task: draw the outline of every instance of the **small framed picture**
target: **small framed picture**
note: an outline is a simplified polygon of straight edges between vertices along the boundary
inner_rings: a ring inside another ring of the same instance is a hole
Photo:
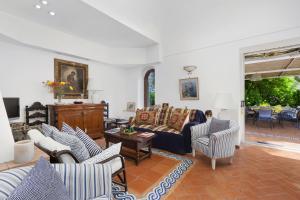
[[[130,112],[135,112],[136,108],[136,106],[135,102],[128,102],[127,105],[127,109],[126,110]]]
[[[190,78],[186,79],[180,79],[179,82],[180,96],[180,100],[199,100],[199,91],[198,78]]]

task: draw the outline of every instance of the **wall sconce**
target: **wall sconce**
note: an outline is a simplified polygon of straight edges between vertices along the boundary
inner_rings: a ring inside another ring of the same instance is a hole
[[[191,75],[193,71],[197,69],[197,66],[193,65],[188,65],[190,66],[184,66],[183,69],[187,72],[189,77],[191,76],[189,75]]]

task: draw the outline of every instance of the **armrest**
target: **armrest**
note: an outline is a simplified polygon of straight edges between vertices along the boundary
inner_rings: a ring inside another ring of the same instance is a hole
[[[208,135],[208,133],[210,125],[210,121],[208,121],[208,122],[196,125],[191,127],[191,133],[192,141],[196,140],[201,137]]]
[[[218,158],[224,157],[228,157],[232,155],[233,154],[235,149],[236,141],[238,135],[239,127],[237,126],[232,126],[231,128],[223,131],[218,132],[211,134],[210,139],[209,147],[211,148],[213,157]]]

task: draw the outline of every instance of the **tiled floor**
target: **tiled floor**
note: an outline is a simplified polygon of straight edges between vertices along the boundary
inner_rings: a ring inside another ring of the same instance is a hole
[[[134,194],[138,197],[144,197],[146,193],[150,192],[153,188],[155,186],[168,174],[179,164],[179,161],[154,154],[153,153],[151,159],[147,159],[141,162],[136,166],[134,162],[130,160],[126,160],[126,167],[127,177],[129,192]]]
[[[200,153],[197,153],[194,166],[186,174],[175,186],[169,193],[165,199],[172,200],[191,200],[195,199],[200,200],[256,200],[295,200],[300,199],[300,154],[284,151],[254,146],[243,146],[237,151],[231,166],[226,159],[217,161],[217,167],[215,171],[211,170],[210,160]],[[163,166],[170,164],[164,163],[156,169],[153,175],[150,173],[143,175],[142,179],[137,178],[136,175],[144,173],[151,164],[158,162],[154,160],[144,161],[137,167],[130,161],[126,161],[130,190],[141,190],[157,180],[156,173],[166,172],[168,168]],[[191,158],[191,154],[186,156]],[[156,159],[156,156],[150,159]]]
[[[177,186],[167,198],[169,200],[185,199],[210,200],[252,200],[256,199],[261,200],[293,200],[300,199],[300,154],[292,153],[285,151],[276,150],[253,146],[244,146],[236,152],[233,164],[229,165],[226,159],[217,162],[217,167],[214,172],[210,167],[210,160],[200,153],[196,154],[196,164]]]
[[[263,140],[267,138],[272,138],[272,140],[277,141],[282,141],[289,142],[300,143],[300,129],[296,127],[296,123],[292,122],[283,122],[281,126],[277,123],[274,124],[274,128],[270,128],[267,123],[261,122],[260,121],[259,126],[254,125],[251,121],[247,121],[249,122],[246,122],[246,139],[251,140],[249,141],[254,141],[258,138],[262,138]]]

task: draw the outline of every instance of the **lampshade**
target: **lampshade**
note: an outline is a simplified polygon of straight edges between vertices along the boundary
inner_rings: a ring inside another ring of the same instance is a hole
[[[14,141],[8,118],[4,104],[3,99],[1,92],[0,93],[0,136],[1,140],[0,151],[0,163],[1,163],[13,160],[14,158]]]
[[[99,87],[99,85],[94,82],[96,81],[92,78],[89,78],[88,83],[87,90],[92,91],[102,91]]]
[[[233,98],[231,94],[229,93],[217,93],[215,99],[214,104],[214,108],[219,109],[232,109],[233,107]]]

